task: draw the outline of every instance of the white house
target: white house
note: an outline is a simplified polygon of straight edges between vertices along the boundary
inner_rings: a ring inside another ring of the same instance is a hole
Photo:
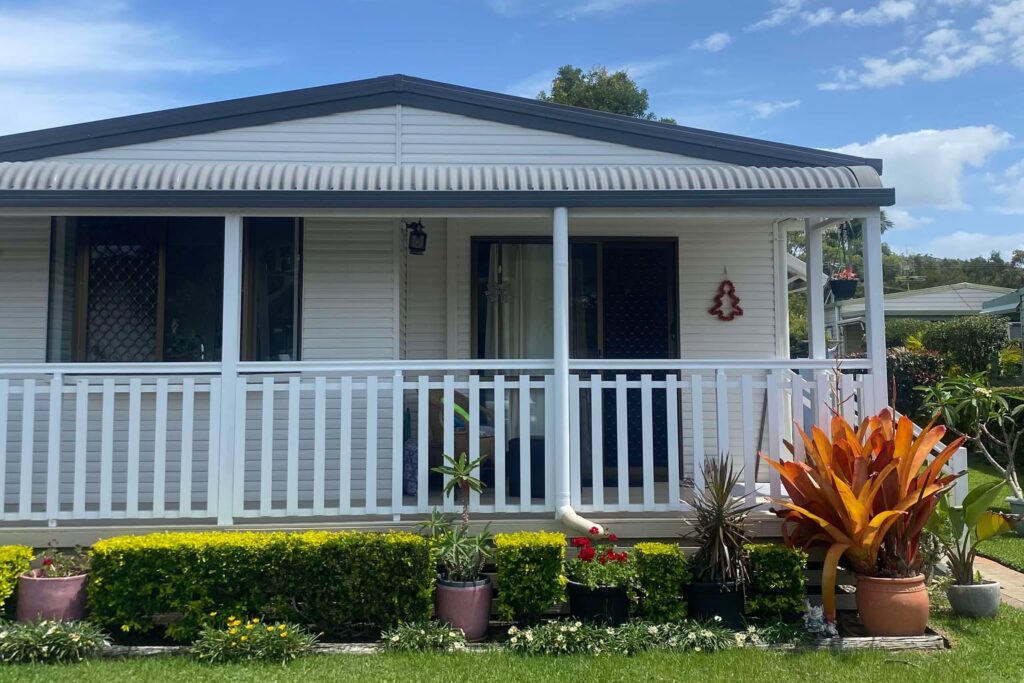
[[[907,318],[929,321],[941,321],[964,316],[977,315],[983,312],[983,305],[1014,290],[995,286],[965,282],[884,294],[884,310],[886,319]],[[844,353],[865,351],[865,315],[866,305],[864,297],[842,301],[832,301],[826,307],[826,317],[832,339],[841,341]]]
[[[743,471],[742,493],[753,499],[780,491],[756,457],[758,449],[780,454],[794,414],[826,417],[834,381],[825,351],[821,230],[842,220],[864,218],[867,360],[846,362],[840,383],[848,415],[886,405],[879,208],[894,204],[894,191],[881,185],[881,161],[567,107],[398,75],[169,110],[0,138],[0,514],[6,537],[79,539],[139,528],[316,525],[382,527],[407,524],[446,502],[430,470],[446,452],[484,456],[485,491],[471,499],[477,517],[504,526],[611,523],[636,535],[675,534],[706,458],[727,453]],[[808,359],[788,358],[786,232],[807,231],[812,340]],[[722,292],[722,315],[709,312]]]

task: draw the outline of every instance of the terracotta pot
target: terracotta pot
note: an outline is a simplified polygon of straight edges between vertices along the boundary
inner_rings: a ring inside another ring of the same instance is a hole
[[[87,575],[48,578],[42,576],[39,568],[19,576],[16,614],[17,622],[32,622],[46,620],[81,620],[85,618],[86,591]]]
[[[857,575],[856,603],[864,628],[869,636],[880,637],[902,637],[923,635],[928,622],[929,612],[929,601],[924,574],[909,578],[882,578]]]
[[[599,623],[611,626],[618,626],[628,621],[630,601],[626,586],[600,586],[593,588],[570,580],[566,585],[570,613],[572,617],[581,621],[591,623]]]
[[[482,580],[470,582],[456,582],[438,578],[436,585],[436,613],[438,621],[448,624],[463,631],[467,641],[474,642],[482,640],[487,634],[491,607],[492,587],[490,580],[486,577]]]

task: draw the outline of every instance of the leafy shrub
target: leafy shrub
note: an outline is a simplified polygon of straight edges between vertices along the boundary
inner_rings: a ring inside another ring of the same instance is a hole
[[[930,321],[912,318],[894,318],[885,320],[885,335],[887,348],[906,347],[912,338],[923,339],[924,334],[936,323]]]
[[[680,620],[686,616],[687,605],[682,595],[684,585],[691,579],[687,559],[678,546],[674,544],[646,542],[635,544],[633,556],[636,567],[637,581],[640,597],[636,612],[646,620],[657,623],[661,623]]]
[[[45,620],[33,623],[9,623],[0,625],[0,660],[4,663],[64,663],[77,662],[100,653],[107,643],[104,633],[92,623],[81,621],[55,621]]]
[[[226,614],[258,614],[281,621],[293,621],[333,634],[379,629],[401,622],[428,618],[431,608],[434,571],[426,538],[407,533],[315,532],[293,533],[209,532],[201,533],[170,533],[119,537],[95,543],[89,589],[92,617],[102,626],[127,632],[151,632],[162,614],[181,615],[165,629],[170,638],[181,641],[193,639],[203,627],[214,623],[211,612]]]
[[[1014,342],[1002,348],[999,353],[999,373],[1002,378],[1016,378],[1022,375],[1022,363],[1024,363],[1024,354],[1019,344]]]
[[[941,353],[963,372],[972,373],[986,371],[1007,340],[1007,321],[1004,317],[977,315],[958,318],[935,324],[926,331],[923,340],[926,348]]]
[[[462,630],[447,625],[431,621],[412,623],[402,623],[384,632],[381,637],[384,649],[393,652],[452,652],[459,651],[465,648],[466,641]]]
[[[498,613],[502,618],[523,623],[534,623],[564,595],[564,577],[562,573],[566,544],[564,535],[556,532],[524,532],[495,535],[498,600]]]
[[[255,661],[284,663],[313,652],[317,637],[299,625],[285,623],[265,624],[258,618],[249,619],[243,623],[239,618],[230,616],[224,625],[219,627],[209,626],[205,627],[192,647],[191,654],[198,660],[209,663],[219,663],[243,661]]]
[[[0,610],[4,607],[6,601],[14,592],[18,582],[18,577],[29,570],[33,555],[32,548],[25,546],[9,545],[0,547]]]
[[[750,566],[751,583],[747,593],[746,611],[749,616],[764,619],[791,620],[803,612],[806,595],[806,579],[804,572],[807,562],[807,554],[802,550],[774,544],[749,544],[747,548]]]
[[[538,655],[604,654],[629,655],[656,649],[676,651],[713,652],[736,646],[740,641],[735,633],[716,622],[704,623],[693,621],[664,624],[635,621],[616,627],[607,627],[562,620],[548,623],[531,628],[521,629],[514,626],[509,629],[508,649],[521,654]]]
[[[894,408],[901,413],[914,417],[919,415],[922,409],[922,399],[920,393],[914,390],[917,386],[933,384],[942,377],[944,369],[943,359],[938,353],[931,351],[918,351],[905,348],[894,348],[887,351],[888,384],[893,393]]]

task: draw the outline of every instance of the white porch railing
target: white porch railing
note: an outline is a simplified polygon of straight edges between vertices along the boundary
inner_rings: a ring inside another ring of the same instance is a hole
[[[469,500],[475,513],[501,515],[555,511],[553,372],[551,361],[441,361],[241,363],[235,387],[222,388],[219,364],[47,365],[0,365],[0,518],[4,522],[114,520],[216,520],[227,496],[233,519],[370,517],[397,519],[426,515],[434,506],[453,512],[459,503],[442,495],[443,480],[431,471],[444,454],[465,451],[472,458],[487,456],[478,474],[488,486]],[[863,407],[874,405],[869,375],[844,373],[836,385],[832,361],[572,360],[569,394],[570,494],[575,508],[588,513],[687,510],[693,486],[700,486],[703,460],[727,452],[742,471],[742,494],[753,500],[782,494],[777,478],[758,462],[757,452],[785,453],[783,440],[792,440],[792,422],[825,422],[838,389],[842,413],[856,421]],[[223,448],[220,406],[223,390],[234,391],[233,443]],[[843,370],[865,370],[866,361],[844,361]]]

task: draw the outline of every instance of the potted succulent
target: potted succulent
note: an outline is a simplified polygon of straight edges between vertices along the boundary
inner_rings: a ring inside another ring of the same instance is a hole
[[[64,553],[52,548],[38,556],[39,566],[20,576],[18,586],[16,617],[19,622],[33,622],[45,620],[82,620],[85,616],[88,557],[79,547],[72,553]]]
[[[810,437],[797,427],[805,446],[805,462],[764,459],[779,472],[790,499],[777,501],[788,545],[801,547],[821,543],[828,545],[822,576],[823,605],[828,619],[835,621],[835,581],[840,559],[857,574],[856,603],[864,628],[870,636],[921,636],[927,625],[929,605],[919,548],[921,535],[940,498],[962,473],[944,475],[942,470],[964,441],[960,437],[927,463],[931,450],[946,433],[943,427],[930,424],[915,438],[913,421],[903,415],[897,423],[887,408],[867,419],[856,430],[838,415],[832,419],[831,436],[815,426]]]
[[[704,620],[713,619],[720,620],[724,626],[737,629],[742,627],[748,570],[745,547],[750,542],[745,527],[746,517],[757,505],[744,505],[743,499],[732,494],[739,482],[740,474],[734,471],[731,459],[724,457],[707,460],[703,466],[705,489],[696,491],[693,504],[695,518],[692,531],[686,536],[698,546],[691,560],[693,580],[684,590],[691,617]]]
[[[840,301],[850,299],[855,295],[857,286],[860,280],[855,270],[850,266],[845,266],[837,272],[833,274],[829,280],[829,285],[835,299]]]
[[[595,544],[589,537],[576,537],[571,540],[571,545],[577,549],[577,556],[565,562],[566,585],[570,614],[580,621],[595,622],[616,626],[626,622],[629,617],[629,607],[634,588],[636,574],[634,565],[627,552],[617,550],[614,544],[618,537],[610,533],[605,542],[599,541]],[[600,530],[593,526],[590,533],[595,536]]]
[[[941,497],[935,513],[929,521],[927,529],[937,537],[943,549],[953,581],[946,591],[952,610],[960,616],[975,618],[996,616],[1000,602],[1000,587],[997,582],[984,580],[973,570],[978,544],[999,534],[1013,530],[1006,517],[988,509],[1004,491],[1004,482],[994,481],[977,486],[968,493],[961,506],[950,505],[946,496]]]
[[[445,464],[432,469],[448,478],[443,493],[453,496],[458,490],[462,503],[462,520],[456,525],[436,511],[424,525],[430,534],[438,563],[442,570],[436,582],[436,616],[439,621],[461,629],[468,641],[480,641],[486,636],[491,608],[492,586],[489,578],[482,573],[485,564],[493,555],[493,544],[488,524],[480,534],[469,533],[469,491],[481,492],[483,482],[474,475],[483,458],[470,461],[464,452],[458,459],[445,455]]]

